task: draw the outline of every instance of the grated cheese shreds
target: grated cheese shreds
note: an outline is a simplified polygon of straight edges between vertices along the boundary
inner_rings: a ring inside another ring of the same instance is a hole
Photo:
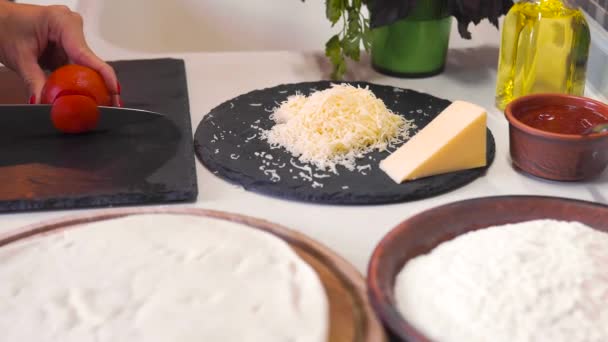
[[[331,88],[313,93],[309,96],[297,95],[291,96],[278,107],[271,116],[277,124],[261,135],[273,146],[282,146],[304,163],[311,163],[320,169],[336,172],[336,166],[340,164],[350,170],[355,170],[355,160],[374,150],[383,151],[409,138],[409,130],[415,127],[412,122],[390,111],[381,99],[377,98],[369,89],[357,87],[347,84],[333,84]]]

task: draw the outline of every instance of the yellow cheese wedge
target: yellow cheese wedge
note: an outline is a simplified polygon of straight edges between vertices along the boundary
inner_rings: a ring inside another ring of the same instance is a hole
[[[380,163],[380,168],[390,176],[396,183],[450,172],[486,166],[486,111],[477,105],[462,101],[455,101],[431,122],[407,142]]]

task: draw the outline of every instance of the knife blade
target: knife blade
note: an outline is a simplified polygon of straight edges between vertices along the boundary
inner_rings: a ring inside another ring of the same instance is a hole
[[[100,117],[97,130],[107,130],[116,127],[120,127],[128,125],[141,123],[159,119],[165,118],[165,115],[155,112],[145,110],[129,108],[99,106],[100,113]]]
[[[19,105],[0,105],[0,129],[5,132],[11,129],[17,129],[22,132],[27,131],[29,135],[47,133],[54,131],[50,116],[52,105],[44,104],[33,105],[25,104]],[[101,131],[115,129],[128,125],[142,123],[167,117],[160,113],[138,109],[115,107],[99,106],[100,116],[98,124],[95,131]]]

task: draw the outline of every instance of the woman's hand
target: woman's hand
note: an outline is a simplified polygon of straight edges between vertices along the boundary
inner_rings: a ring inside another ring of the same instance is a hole
[[[102,75],[107,87],[113,96],[113,105],[120,106],[120,87],[114,69],[94,54],[85,41],[82,17],[65,6],[41,6],[11,3],[6,1],[0,0],[0,62],[19,73],[27,86],[30,96],[30,103],[39,103],[41,91],[45,83],[46,79],[43,69],[53,69],[68,63],[80,64],[95,69]]]

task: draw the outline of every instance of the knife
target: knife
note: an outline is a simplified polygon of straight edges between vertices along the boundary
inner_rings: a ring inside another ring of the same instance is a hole
[[[57,132],[54,128],[51,121],[50,116],[52,105],[44,104],[34,105],[25,104],[21,105],[0,105],[0,129],[3,135],[13,129],[17,130],[28,135],[35,135],[53,132]],[[118,107],[98,106],[100,113],[99,121],[95,131],[103,131],[117,129],[124,126],[149,122],[167,117],[162,114],[146,110]]]

